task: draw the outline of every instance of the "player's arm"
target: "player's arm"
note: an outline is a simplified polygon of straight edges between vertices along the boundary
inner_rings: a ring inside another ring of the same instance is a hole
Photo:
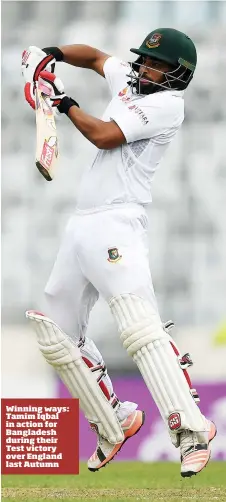
[[[41,49],[35,46],[30,46],[28,50],[24,50],[22,56],[22,64],[21,69],[26,83],[31,83],[37,81],[41,72],[45,70],[54,72],[55,63],[60,61],[79,67],[92,69],[102,76],[106,76],[104,74],[103,67],[105,62],[110,56],[90,46],[77,44],[73,45],[63,46],[61,48],[57,47],[49,47]]]
[[[112,149],[117,147],[126,142],[125,136],[119,126],[114,121],[108,122],[103,121],[92,116],[80,109],[77,102],[65,94],[63,84],[61,80],[53,74],[49,72],[44,71],[40,73],[40,75],[43,84],[48,87],[48,93],[52,106],[57,108],[60,113],[65,113],[80,132],[99,149]]]
[[[59,49],[62,53],[63,57],[62,56],[62,61],[69,64],[78,67],[87,68],[93,70],[99,74],[104,77],[104,73],[103,68],[105,61],[111,56],[97,49],[87,45],[73,44],[75,45],[70,45],[59,47]]]
[[[90,115],[86,113],[82,110],[76,106],[71,106],[68,112],[68,116],[72,122],[81,133],[91,142],[99,149],[112,149],[117,147],[126,142],[125,136],[117,124],[113,121],[105,122]]]

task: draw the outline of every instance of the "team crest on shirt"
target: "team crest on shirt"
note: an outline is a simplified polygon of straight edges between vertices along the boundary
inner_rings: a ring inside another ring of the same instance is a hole
[[[154,33],[150,39],[146,41],[146,46],[149,48],[155,48],[159,46],[160,44],[160,42],[159,42],[162,37],[163,36],[159,33]]]
[[[106,259],[110,262],[118,262],[122,257],[122,255],[119,255],[118,248],[114,247],[108,249],[108,253],[109,257]]]

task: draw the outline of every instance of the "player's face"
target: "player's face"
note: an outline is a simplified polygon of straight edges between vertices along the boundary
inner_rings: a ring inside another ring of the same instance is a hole
[[[171,68],[171,66],[164,62],[158,60],[152,59],[149,57],[143,57],[142,65],[140,66],[139,71],[139,75],[142,75],[142,78],[140,80],[140,88],[144,90],[145,90],[145,86],[149,85],[148,81],[150,81],[156,83],[160,83],[164,81],[165,80],[164,75],[164,73],[168,72]]]

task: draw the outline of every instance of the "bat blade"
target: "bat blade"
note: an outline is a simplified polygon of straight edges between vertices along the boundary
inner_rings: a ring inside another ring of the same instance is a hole
[[[36,166],[47,181],[51,181],[54,177],[57,163],[59,158],[58,140],[54,114],[47,95],[43,91],[41,85],[37,82],[35,93],[36,119],[36,129],[37,133],[36,148]]]

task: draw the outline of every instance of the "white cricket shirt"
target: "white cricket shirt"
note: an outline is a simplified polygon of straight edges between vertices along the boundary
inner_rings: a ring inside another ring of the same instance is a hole
[[[112,99],[104,113],[102,120],[107,122],[113,120],[118,124],[128,142],[111,150],[98,150],[93,163],[89,166],[82,179],[78,195],[77,206],[79,210],[95,209],[121,203],[138,203],[147,206],[151,201],[151,185],[154,174],[166,150],[184,120],[184,106],[183,91],[165,90],[153,94],[140,96],[133,93],[127,83],[129,79],[127,75],[130,71],[130,65],[114,57],[109,57],[104,64],[104,73],[112,95]]]

